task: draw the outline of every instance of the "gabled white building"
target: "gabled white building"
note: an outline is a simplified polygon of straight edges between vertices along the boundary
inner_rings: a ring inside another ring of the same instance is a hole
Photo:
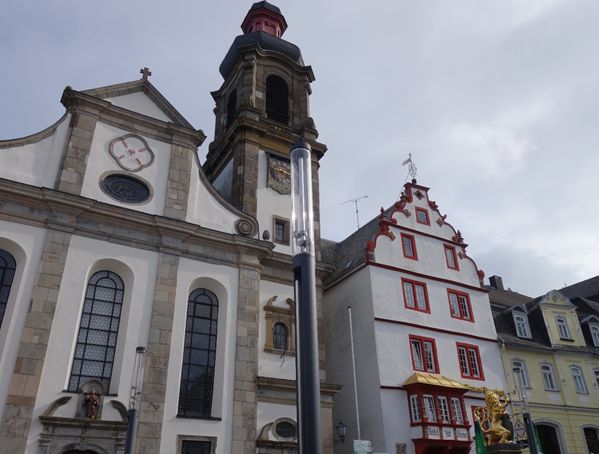
[[[202,169],[196,153],[206,136],[191,126],[149,81],[146,67],[141,80],[83,91],[66,88],[61,100],[67,112],[50,128],[23,139],[0,141],[0,452],[56,454],[75,452],[103,454],[123,452],[136,346],[148,347],[136,452],[203,454],[287,453],[296,448],[295,367],[295,315],[289,241],[289,147],[300,136],[313,147],[315,216],[318,220],[318,161],[325,153],[307,108],[313,69],[304,65],[299,48],[281,38],[287,25],[278,7],[260,1],[252,6],[220,67],[224,85],[213,94],[216,104],[215,138]],[[339,387],[322,383],[322,423],[325,452],[332,452],[332,396]],[[325,268],[318,262],[319,278]]]
[[[487,292],[481,285],[483,274],[466,252],[466,246],[460,233],[448,223],[428,194],[429,189],[413,182],[405,185],[401,199],[392,207],[340,243],[329,245],[325,252],[337,270],[327,282],[325,293],[327,328],[328,378],[345,386],[336,399],[334,417],[348,425],[348,440],[357,438],[356,410],[354,403],[348,315],[347,306],[352,307],[357,377],[357,389],[362,439],[372,440],[375,452],[439,453],[443,452],[462,453],[474,452],[472,407],[484,406],[483,394],[469,390],[468,386],[506,389],[498,344]],[[352,452],[351,442],[337,444],[336,453]]]

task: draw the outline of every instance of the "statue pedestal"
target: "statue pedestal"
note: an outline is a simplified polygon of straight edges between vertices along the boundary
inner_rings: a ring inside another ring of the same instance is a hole
[[[490,454],[521,454],[523,450],[513,443],[506,443],[502,444],[492,445],[487,447],[487,452]]]

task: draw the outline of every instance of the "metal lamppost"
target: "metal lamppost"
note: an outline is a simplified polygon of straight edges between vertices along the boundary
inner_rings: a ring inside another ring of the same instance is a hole
[[[535,428],[529,412],[528,398],[524,389],[522,389],[521,382],[518,378],[523,372],[520,367],[513,367],[514,379],[517,391],[520,396],[522,404],[524,410],[522,414],[524,423],[526,430],[528,442],[528,448],[531,454],[539,454],[538,448],[536,443]]]
[[[138,417],[145,365],[145,361],[146,347],[138,346],[136,349],[136,353],[133,372],[134,371],[131,389],[130,402],[128,413],[128,426],[125,450],[125,454],[134,454],[137,434],[138,422]]]
[[[299,431],[299,454],[322,454],[320,420],[320,390],[315,273],[314,223],[313,214],[311,162],[311,147],[307,142],[297,141],[291,147],[291,180],[293,209],[292,214],[292,260],[294,277],[297,329],[296,379],[297,387],[297,415]]]

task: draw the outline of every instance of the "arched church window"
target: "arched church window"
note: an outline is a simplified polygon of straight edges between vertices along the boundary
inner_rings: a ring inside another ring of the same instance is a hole
[[[228,128],[232,123],[235,117],[237,109],[237,94],[235,89],[230,94],[227,101],[226,114],[226,127]]]
[[[284,79],[275,75],[270,75],[266,81],[266,114],[268,119],[283,123],[288,124],[289,120],[289,109],[288,86]]]
[[[188,301],[184,348],[178,408],[178,416],[201,418],[211,416],[217,339],[218,311],[218,300],[215,294],[209,290],[201,288],[193,291],[190,295]]]
[[[16,267],[16,262],[13,256],[7,251],[0,249],[0,328],[2,325],[3,319],[11,289]]]
[[[96,379],[102,382],[105,390],[109,390],[117,341],[124,291],[124,283],[119,275],[104,269],[93,274],[88,281],[72,367],[68,390],[75,392],[87,381],[91,379]]]
[[[273,329],[273,348],[286,351],[288,348],[288,330],[287,326],[283,323],[278,322],[274,324]]]

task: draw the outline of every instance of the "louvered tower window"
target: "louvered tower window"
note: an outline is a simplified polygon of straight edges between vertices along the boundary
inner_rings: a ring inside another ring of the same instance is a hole
[[[178,415],[187,417],[204,418],[211,416],[217,339],[218,309],[218,300],[215,294],[209,290],[200,288],[193,291],[190,295],[188,302],[184,349],[178,409]]]
[[[267,78],[266,85],[266,110],[267,118],[281,123],[288,124],[289,122],[289,111],[288,86],[284,79],[278,76],[272,75]]]
[[[94,273],[88,281],[72,367],[68,390],[76,393],[87,380],[94,379],[101,381],[107,393],[109,389],[115,353],[124,292],[124,283],[118,274],[105,270]]]

